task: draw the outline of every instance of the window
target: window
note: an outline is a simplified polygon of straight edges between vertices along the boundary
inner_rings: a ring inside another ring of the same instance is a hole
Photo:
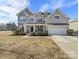
[[[21,15],[20,20],[23,20],[25,18],[22,16]]]
[[[27,19],[28,18],[24,17],[24,21],[27,21]]]
[[[25,19],[22,21],[25,22],[27,20]]]
[[[42,18],[38,18],[38,22],[42,22]]]
[[[31,18],[30,17],[30,21],[33,21],[35,19]]]
[[[59,19],[59,16],[55,16],[55,19]]]
[[[21,23],[22,22],[28,21],[27,20],[25,16],[21,16],[20,19]]]

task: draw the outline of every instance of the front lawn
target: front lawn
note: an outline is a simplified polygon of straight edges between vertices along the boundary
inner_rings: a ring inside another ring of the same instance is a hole
[[[49,37],[38,37],[40,38],[36,37],[27,37],[23,38],[23,36],[9,36],[7,35],[3,36],[4,35],[0,36],[0,59],[70,59],[68,55],[66,54],[56,45],[54,41],[51,41],[53,40]]]

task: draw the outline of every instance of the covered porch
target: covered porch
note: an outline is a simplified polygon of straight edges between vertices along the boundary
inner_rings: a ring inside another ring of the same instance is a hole
[[[27,33],[35,32],[39,31],[42,32],[46,32],[46,25],[44,24],[25,24],[24,27],[24,32]]]

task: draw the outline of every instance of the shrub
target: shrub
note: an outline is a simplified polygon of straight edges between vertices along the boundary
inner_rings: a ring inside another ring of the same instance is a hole
[[[42,35],[44,36],[48,36],[48,32],[43,32]]]
[[[46,32],[33,32],[28,35],[30,36],[48,36],[48,33]]]
[[[19,35],[26,35],[26,33],[24,32],[20,32]]]
[[[42,36],[42,32],[35,32],[35,36]]]
[[[15,30],[13,35],[26,35],[26,33],[19,30]]]
[[[73,36],[74,34],[74,30],[72,29],[68,29],[67,31],[67,35]]]
[[[19,35],[20,31],[21,30],[15,30],[14,33],[14,35]]]
[[[27,35],[31,36],[35,36],[35,32],[32,32]]]

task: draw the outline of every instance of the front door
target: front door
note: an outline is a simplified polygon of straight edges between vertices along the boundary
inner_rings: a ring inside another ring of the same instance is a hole
[[[22,32],[24,32],[24,27],[21,27],[20,30]]]
[[[33,32],[33,27],[31,27],[31,32]]]

